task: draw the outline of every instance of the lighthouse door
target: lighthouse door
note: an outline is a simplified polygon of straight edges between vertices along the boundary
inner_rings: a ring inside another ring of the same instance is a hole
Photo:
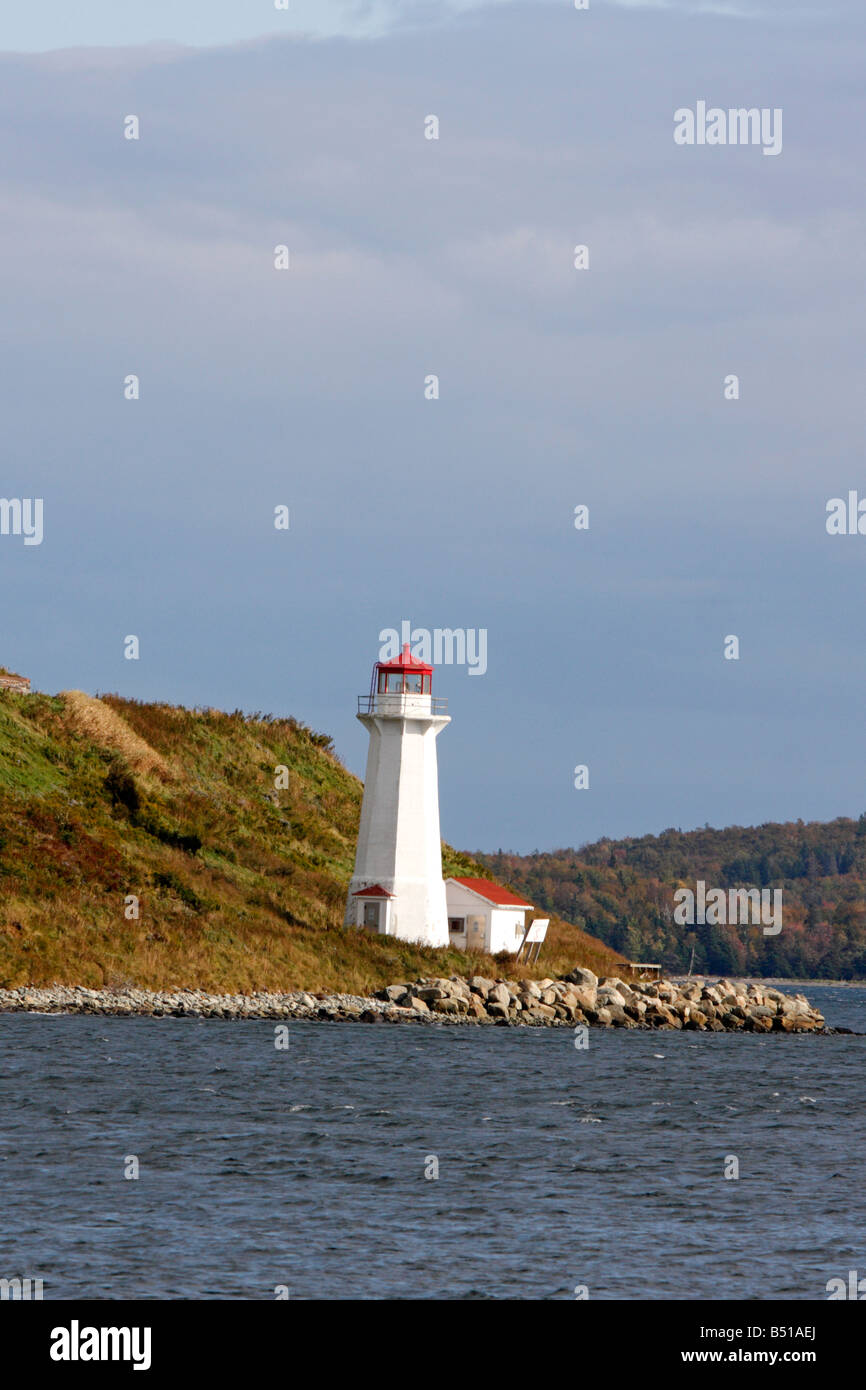
[[[467,917],[467,950],[483,952],[487,949],[486,934],[486,918],[483,914]]]
[[[365,927],[376,931],[380,931],[380,904],[377,902],[368,902],[364,902],[363,917],[363,923]]]

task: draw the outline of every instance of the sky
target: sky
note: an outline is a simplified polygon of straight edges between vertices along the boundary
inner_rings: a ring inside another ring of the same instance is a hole
[[[866,809],[861,756],[866,535],[828,536],[827,500],[866,490],[863,449],[864,196],[860,152],[865,21],[857,5],[673,4],[532,3],[260,6],[180,3],[19,6],[0,28],[1,498],[44,500],[43,543],[0,533],[0,664],[31,676],[34,686],[293,715],[331,734],[348,767],[363,775],[367,736],[353,715],[387,628],[484,630],[487,671],[445,664],[434,677],[453,719],[438,740],[443,837],[464,849],[534,851],[678,827],[856,816]],[[698,104],[782,110],[783,149],[675,144],[674,111]],[[589,247],[589,269],[574,269],[574,246]],[[728,375],[739,376],[739,400],[724,399]],[[124,399],[128,375],[139,377],[140,399]],[[273,526],[278,505],[290,508],[289,530]],[[139,140],[123,137],[128,115],[139,117]],[[139,637],[139,659],[124,658],[126,636]],[[274,269],[278,245],[289,247],[289,270]],[[425,139],[427,116],[438,116],[439,140]],[[574,529],[579,505],[589,507],[589,529]],[[739,660],[723,655],[731,634],[739,638]]]
[[[67,0],[40,0],[39,5],[21,5],[3,17],[0,46],[7,51],[40,52],[70,47],[135,45],[162,41],[197,46],[233,44],[265,36],[299,34],[320,37],[374,38],[402,29],[446,24],[475,9],[491,10],[512,0],[151,0],[145,5],[128,0],[84,0],[72,7]],[[808,7],[784,0],[695,0],[607,0],[621,7],[635,9],[678,10],[694,14],[765,15],[776,13],[809,15]],[[535,11],[540,5],[571,9],[573,0],[534,0],[524,8]],[[829,14],[852,10],[857,0],[837,0]],[[606,0],[590,0],[589,8],[603,9]]]

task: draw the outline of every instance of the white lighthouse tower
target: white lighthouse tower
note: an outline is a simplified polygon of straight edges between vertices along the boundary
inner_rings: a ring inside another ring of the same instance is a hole
[[[448,946],[449,934],[441,855],[436,738],[449,721],[446,700],[432,697],[432,667],[414,657],[407,643],[398,658],[374,665],[369,696],[359,697],[358,719],[368,730],[370,740],[354,874],[349,889],[345,921],[347,926],[359,926],[421,945]]]

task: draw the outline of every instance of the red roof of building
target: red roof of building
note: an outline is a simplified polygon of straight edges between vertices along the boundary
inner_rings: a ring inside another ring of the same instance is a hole
[[[355,892],[351,896],[383,898],[391,898],[393,895],[377,884]]]
[[[400,656],[387,662],[378,662],[376,668],[388,670],[407,670],[420,671],[426,673],[432,673],[434,668],[418,659],[412,653],[409,643],[403,645]]]
[[[518,907],[530,909],[534,906],[499,885],[485,879],[465,877],[458,877],[453,880],[474,892],[489,902],[498,906]]]

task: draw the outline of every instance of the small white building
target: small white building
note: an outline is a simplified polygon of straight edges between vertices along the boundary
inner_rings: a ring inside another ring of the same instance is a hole
[[[392,907],[395,896],[378,884],[351,892],[350,899],[355,911],[350,915],[351,923],[383,935],[394,935]]]
[[[458,949],[479,951],[494,955],[502,951],[516,954],[524,938],[526,927],[526,913],[533,910],[533,906],[504,888],[485,879],[464,877],[446,879],[445,886],[450,944]]]

